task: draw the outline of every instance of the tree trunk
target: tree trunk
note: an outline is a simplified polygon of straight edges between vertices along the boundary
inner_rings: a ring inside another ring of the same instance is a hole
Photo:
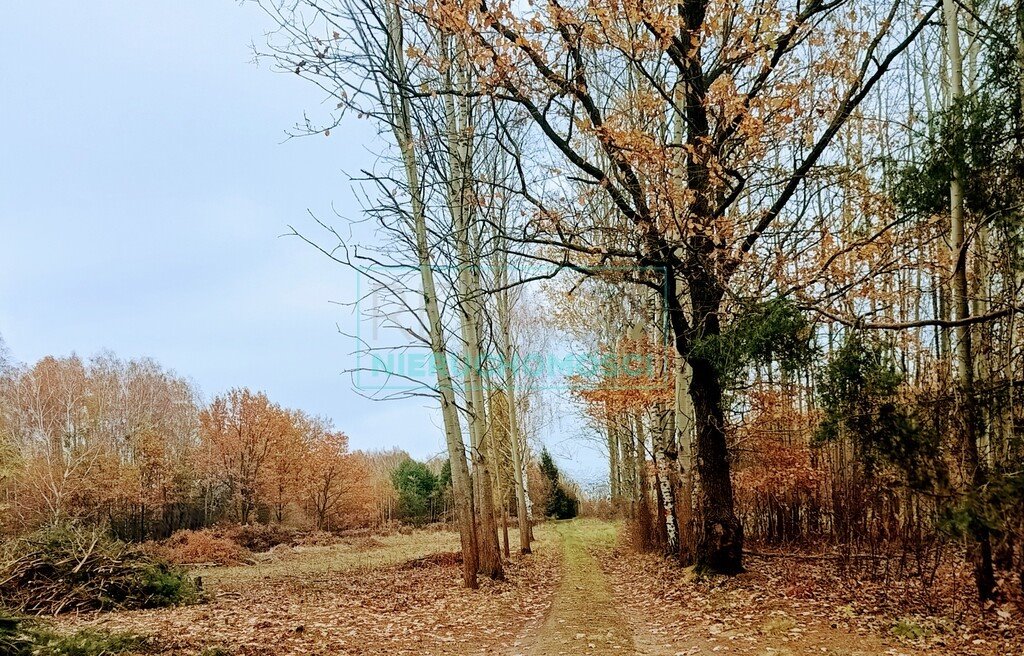
[[[499,345],[503,368],[504,383],[509,429],[510,450],[517,506],[517,518],[520,542],[520,552],[525,555],[531,552],[531,534],[528,515],[524,465],[522,451],[525,445],[521,440],[513,359],[516,351],[511,334],[511,310],[508,290],[506,286],[508,282],[506,256],[502,251],[497,272],[498,280],[497,306],[501,337]]]
[[[675,414],[676,443],[678,448],[678,457],[677,464],[681,473],[680,492],[677,504],[679,522],[681,551],[680,556],[682,563],[687,564],[692,562],[695,547],[693,532],[693,498],[694,486],[692,446],[693,442],[693,404],[688,392],[690,377],[689,367],[684,361],[676,373],[675,402]]]
[[[607,436],[607,445],[609,456],[609,472],[610,496],[613,506],[617,506],[621,496],[619,476],[619,448],[617,434],[614,427],[612,414],[606,410],[605,417],[605,425]]]
[[[636,472],[637,472],[635,443],[632,431],[628,421],[628,416],[619,414],[616,428],[620,450],[621,475],[620,491],[625,502],[627,518],[635,518],[636,514],[637,488]]]
[[[966,483],[976,491],[982,490],[988,478],[979,454],[977,408],[974,402],[974,369],[970,325],[961,324],[955,327],[956,342],[955,347],[956,362],[957,394],[961,403],[962,445]],[[954,162],[950,184],[950,246],[953,258],[952,300],[954,320],[963,321],[969,317],[969,307],[965,235],[965,209],[963,183],[965,173],[958,163]],[[979,519],[971,519],[968,555],[973,565],[979,597],[983,600],[994,598],[995,586],[989,530]],[[960,49],[957,6],[954,0],[942,0],[946,27],[947,49],[950,66],[950,107],[958,118],[962,110],[960,104],[964,95],[962,54]]]
[[[690,391],[696,418],[697,468],[701,483],[699,491],[701,512],[701,524],[696,543],[696,563],[699,568],[719,573],[734,574],[743,571],[742,560],[743,528],[735,514],[729,468],[722,402],[722,390],[713,366],[696,358],[691,363],[693,370]]]
[[[675,491],[678,487],[675,448],[669,445],[669,440],[674,438],[674,423],[667,409],[660,405],[656,410],[658,418],[658,425],[652,433],[653,452],[658,478],[660,500],[664,517],[668,553],[677,558],[680,552],[680,535],[677,522],[676,497]]]
[[[465,587],[477,588],[478,550],[469,471],[455,397],[455,389],[448,365],[446,342],[435,286],[427,236],[425,206],[420,188],[420,181],[409,100],[401,87],[389,89],[395,136],[401,150],[412,207],[412,213],[424,304],[441,405],[447,447],[452,473],[453,494],[463,556],[463,580]],[[397,3],[387,3],[387,15],[389,35],[389,59],[399,80],[407,80],[401,21]]]
[[[504,578],[495,512],[493,475],[490,469],[493,456],[486,433],[485,407],[481,369],[482,363],[479,325],[480,313],[479,256],[473,238],[475,226],[472,159],[473,118],[471,100],[464,95],[456,99],[450,94],[445,96],[447,127],[448,173],[448,205],[453,221],[457,253],[458,273],[457,281],[464,347],[465,385],[465,402],[473,447],[472,456],[480,518],[480,573],[495,579]],[[446,76],[448,85],[452,85],[452,71],[458,87],[468,90],[470,86],[463,45],[454,39],[453,65]]]
[[[506,558],[510,558],[509,533],[508,527],[509,523],[509,513],[503,502],[502,513],[502,530],[503,544],[502,542],[504,557]]]

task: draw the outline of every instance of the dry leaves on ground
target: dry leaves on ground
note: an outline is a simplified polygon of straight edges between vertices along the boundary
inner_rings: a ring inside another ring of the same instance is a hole
[[[357,654],[366,656],[487,653],[514,643],[525,627],[542,621],[558,578],[558,553],[552,549],[508,563],[505,582],[483,581],[480,590],[472,591],[461,588],[458,558],[435,557],[409,564],[367,570],[265,578],[252,581],[225,581],[218,586],[213,600],[205,605],[163,610],[83,615],[63,621],[70,627],[91,626],[150,634],[156,646],[165,653],[197,654],[206,648],[219,647],[243,656],[265,656],[287,654]]]
[[[751,557],[747,559],[748,572],[736,577],[699,577],[659,556],[635,553],[621,548],[605,552],[600,560],[613,583],[616,600],[633,622],[635,634],[650,636],[649,652],[675,655],[705,653],[775,655],[903,655],[946,654],[987,656],[1024,653],[1024,633],[1019,609],[994,608],[987,613],[962,613],[954,619],[923,614],[921,595],[909,594],[911,584],[898,593],[880,582],[852,581],[836,576],[828,560],[786,560]]]

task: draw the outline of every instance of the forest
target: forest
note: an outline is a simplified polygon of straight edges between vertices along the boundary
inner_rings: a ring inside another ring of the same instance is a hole
[[[534,3],[440,0],[251,0],[242,10],[260,13],[272,27],[253,46],[255,62],[323,96],[287,134],[339,151],[352,148],[353,125],[370,126],[373,163],[345,175],[361,211],[291,222],[287,236],[359,283],[341,302],[375,331],[346,336],[355,355],[344,370],[367,403],[424,402],[445,450],[426,463],[394,451],[354,451],[334,424],[240,387],[204,399],[188,380],[148,359],[49,357],[27,366],[5,359],[0,384],[0,481],[8,563],[0,574],[0,601],[17,612],[81,609],[83,616],[56,620],[56,632],[158,628],[131,649],[196,653],[489,653],[1012,654],[1024,649],[1024,402],[1024,73],[1024,3],[1019,0],[550,0]],[[127,602],[35,604],[32,537],[56,529],[64,563],[91,562],[77,535],[89,531],[165,568],[181,587],[202,575],[197,602],[180,598],[132,616]],[[547,446],[568,440],[602,454],[601,483],[574,481]],[[552,435],[569,421],[580,435]]]
[[[106,353],[84,363],[79,357],[46,357],[31,367],[3,360],[0,390],[4,437],[3,500],[4,516],[0,529],[8,536],[24,535],[45,527],[69,524],[102,527],[120,541],[140,542],[165,539],[182,531],[200,531],[224,524],[256,525],[285,524],[322,532],[368,529],[390,530],[400,523],[416,526],[449,521],[452,509],[450,465],[447,460],[415,461],[403,450],[350,451],[346,435],[334,428],[329,420],[279,406],[263,393],[237,387],[204,403],[192,383],[150,360],[123,360]],[[565,482],[545,449],[524,472],[534,481],[531,504],[571,504],[581,494],[569,480]],[[550,513],[574,517],[576,510]],[[507,458],[496,465],[504,471],[509,467]]]

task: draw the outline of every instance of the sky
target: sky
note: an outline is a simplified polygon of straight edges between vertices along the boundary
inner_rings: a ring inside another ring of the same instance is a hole
[[[193,380],[207,398],[237,385],[260,389],[282,405],[329,417],[359,449],[399,447],[422,459],[444,451],[439,415],[424,398],[382,403],[363,398],[343,371],[353,365],[353,313],[355,276],[288,233],[288,226],[316,235],[315,216],[341,224],[337,216],[357,218],[361,207],[347,173],[372,164],[382,146],[371,124],[352,119],[325,136],[287,139],[286,132],[307,113],[316,120],[328,117],[321,92],[297,77],[254,64],[251,43],[263,43],[271,22],[252,4],[228,0],[99,0],[95,3],[35,0],[6,6],[0,60],[0,332],[14,359],[30,363],[46,355],[93,355],[106,349],[124,357],[149,357]],[[557,421],[547,424],[543,438],[577,478],[593,478],[601,468],[597,452],[574,442],[582,428]]]

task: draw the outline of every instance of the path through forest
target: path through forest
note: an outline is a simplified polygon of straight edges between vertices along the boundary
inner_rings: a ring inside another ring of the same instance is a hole
[[[876,656],[884,654],[917,655],[921,652],[907,645],[888,644],[878,635],[839,629],[818,613],[808,611],[803,602],[779,599],[763,603],[754,600],[771,596],[770,591],[759,589],[756,575],[704,589],[685,577],[672,583],[690,591],[690,595],[671,594],[670,599],[654,593],[655,581],[642,582],[645,575],[654,576],[659,568],[628,563],[635,557],[615,555],[617,524],[585,519],[553,524],[563,550],[562,578],[544,623],[511,652],[515,656],[602,655],[690,656],[718,654],[757,656]],[[613,566],[602,567],[604,557],[612,559]],[[679,578],[680,569],[668,574]]]
[[[615,539],[615,529],[604,523],[604,530],[595,530],[578,521],[558,522],[555,527],[564,548],[563,575],[548,616],[544,623],[528,643],[527,653],[533,656],[552,656],[560,654],[625,655],[637,653],[629,626],[615,604],[610,584],[598,562],[588,549],[598,543],[610,544]]]

